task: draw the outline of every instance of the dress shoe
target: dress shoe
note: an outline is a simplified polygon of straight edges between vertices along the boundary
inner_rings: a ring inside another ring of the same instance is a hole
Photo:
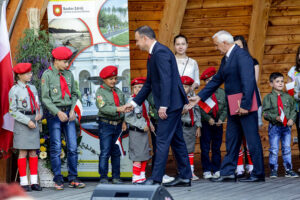
[[[228,176],[221,176],[218,178],[212,178],[211,181],[214,182],[236,182],[236,178],[235,175],[230,175]]]
[[[163,184],[163,186],[168,187],[187,187],[191,186],[191,180],[189,179],[183,179],[179,177],[176,177],[174,180],[168,183]]]
[[[246,174],[244,173],[240,174],[237,174],[236,176],[238,179],[246,177]]]
[[[32,190],[38,191],[42,191],[42,187],[38,184],[32,184],[31,187]]]
[[[162,184],[158,182],[153,180],[154,179],[147,179],[146,181],[141,184],[144,185],[160,185]]]
[[[20,186],[25,190],[23,191],[29,192],[33,191],[32,190],[30,186],[28,185],[22,185],[24,186]]]
[[[254,176],[250,176],[247,178],[239,179],[240,182],[264,182],[265,180],[265,178],[261,178]]]
[[[117,178],[113,178],[115,179],[112,179],[112,184],[123,184],[124,183],[121,179]]]

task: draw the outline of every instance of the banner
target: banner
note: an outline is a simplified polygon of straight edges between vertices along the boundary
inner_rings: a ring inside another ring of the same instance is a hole
[[[83,108],[81,115],[81,128],[82,139],[80,143],[78,160],[79,158],[78,173],[79,177],[99,177],[98,168],[100,149],[99,145],[97,116],[98,108],[96,107],[95,94],[97,90],[102,82],[99,76],[99,72],[106,66],[113,65],[118,67],[118,72],[119,80],[117,87],[123,91],[127,100],[130,96],[130,66],[129,43],[128,12],[128,0],[49,0],[48,7],[48,22],[50,41],[55,47],[60,46],[65,46],[71,49],[74,54],[70,65],[70,69],[74,76],[79,93]],[[132,163],[128,158],[128,153],[121,161],[121,177],[131,177],[132,173]],[[128,137],[123,140],[124,150],[128,152]],[[63,173],[67,174],[67,166],[64,164]],[[111,176],[111,168],[109,174]]]

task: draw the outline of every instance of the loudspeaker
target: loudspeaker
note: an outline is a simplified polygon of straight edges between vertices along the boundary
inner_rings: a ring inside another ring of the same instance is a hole
[[[172,196],[170,194],[163,186],[157,185],[117,185],[103,184],[99,184],[95,189],[92,195],[91,200],[173,200]]]

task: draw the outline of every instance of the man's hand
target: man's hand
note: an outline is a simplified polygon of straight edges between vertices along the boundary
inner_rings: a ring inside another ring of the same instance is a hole
[[[221,126],[223,122],[219,119],[217,123],[216,124],[217,126]]]
[[[71,110],[69,113],[69,121],[73,121],[77,118],[76,117],[74,110]]]
[[[236,112],[239,116],[246,115],[250,112],[249,111],[244,109],[240,107]]]
[[[36,128],[36,126],[34,122],[30,120],[28,123],[28,127],[32,129]]]
[[[124,106],[121,106],[117,107],[117,112],[121,112],[121,113],[125,112],[125,107]]]
[[[202,99],[197,95],[193,97],[191,97],[187,100],[189,100],[189,103],[186,107],[186,109],[190,110],[192,108]]]
[[[127,125],[125,121],[123,121],[122,126],[122,131],[126,131],[127,127]]]
[[[158,111],[159,116],[162,120],[167,119],[167,115],[166,112],[167,108],[164,108],[160,107]]]
[[[289,119],[287,123],[287,127],[288,125],[289,127],[293,126],[294,123],[292,119]]]
[[[35,117],[35,120],[38,121],[42,118],[42,115],[41,114],[37,114]]]
[[[195,133],[196,137],[200,137],[201,135],[201,131],[200,127],[197,127],[196,131],[196,135]]]
[[[124,112],[129,112],[133,110],[134,108],[134,106],[130,103],[128,103],[123,106],[124,108]]]
[[[57,115],[61,122],[65,122],[68,121],[68,117],[64,112],[60,111],[57,113]]]
[[[144,128],[144,132],[148,132],[149,131],[149,127],[146,125]]]
[[[215,123],[215,122],[213,118],[211,118],[209,119],[209,123],[212,127]]]

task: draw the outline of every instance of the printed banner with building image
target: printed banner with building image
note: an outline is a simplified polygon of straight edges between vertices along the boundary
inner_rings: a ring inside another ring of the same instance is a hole
[[[97,116],[98,110],[95,103],[95,94],[102,81],[99,77],[99,72],[106,66],[113,65],[118,67],[118,71],[119,81],[117,85],[125,94],[127,100],[130,96],[130,66],[129,43],[128,10],[128,0],[49,0],[48,7],[48,22],[50,41],[55,47],[60,46],[65,46],[71,49],[73,54],[70,64],[70,70],[73,74],[80,93],[80,98],[83,105],[83,110],[81,122],[82,129],[81,131],[82,139],[79,146],[79,153],[78,158],[79,162],[78,169],[78,175],[81,177],[99,177],[98,169],[98,165],[100,150],[99,144]],[[121,177],[131,177],[132,167],[132,163],[128,158],[128,153],[121,161]],[[128,152],[128,137],[123,140],[124,150]],[[62,171],[65,176],[67,173],[67,165],[64,165]],[[111,176],[111,167],[109,173]]]

